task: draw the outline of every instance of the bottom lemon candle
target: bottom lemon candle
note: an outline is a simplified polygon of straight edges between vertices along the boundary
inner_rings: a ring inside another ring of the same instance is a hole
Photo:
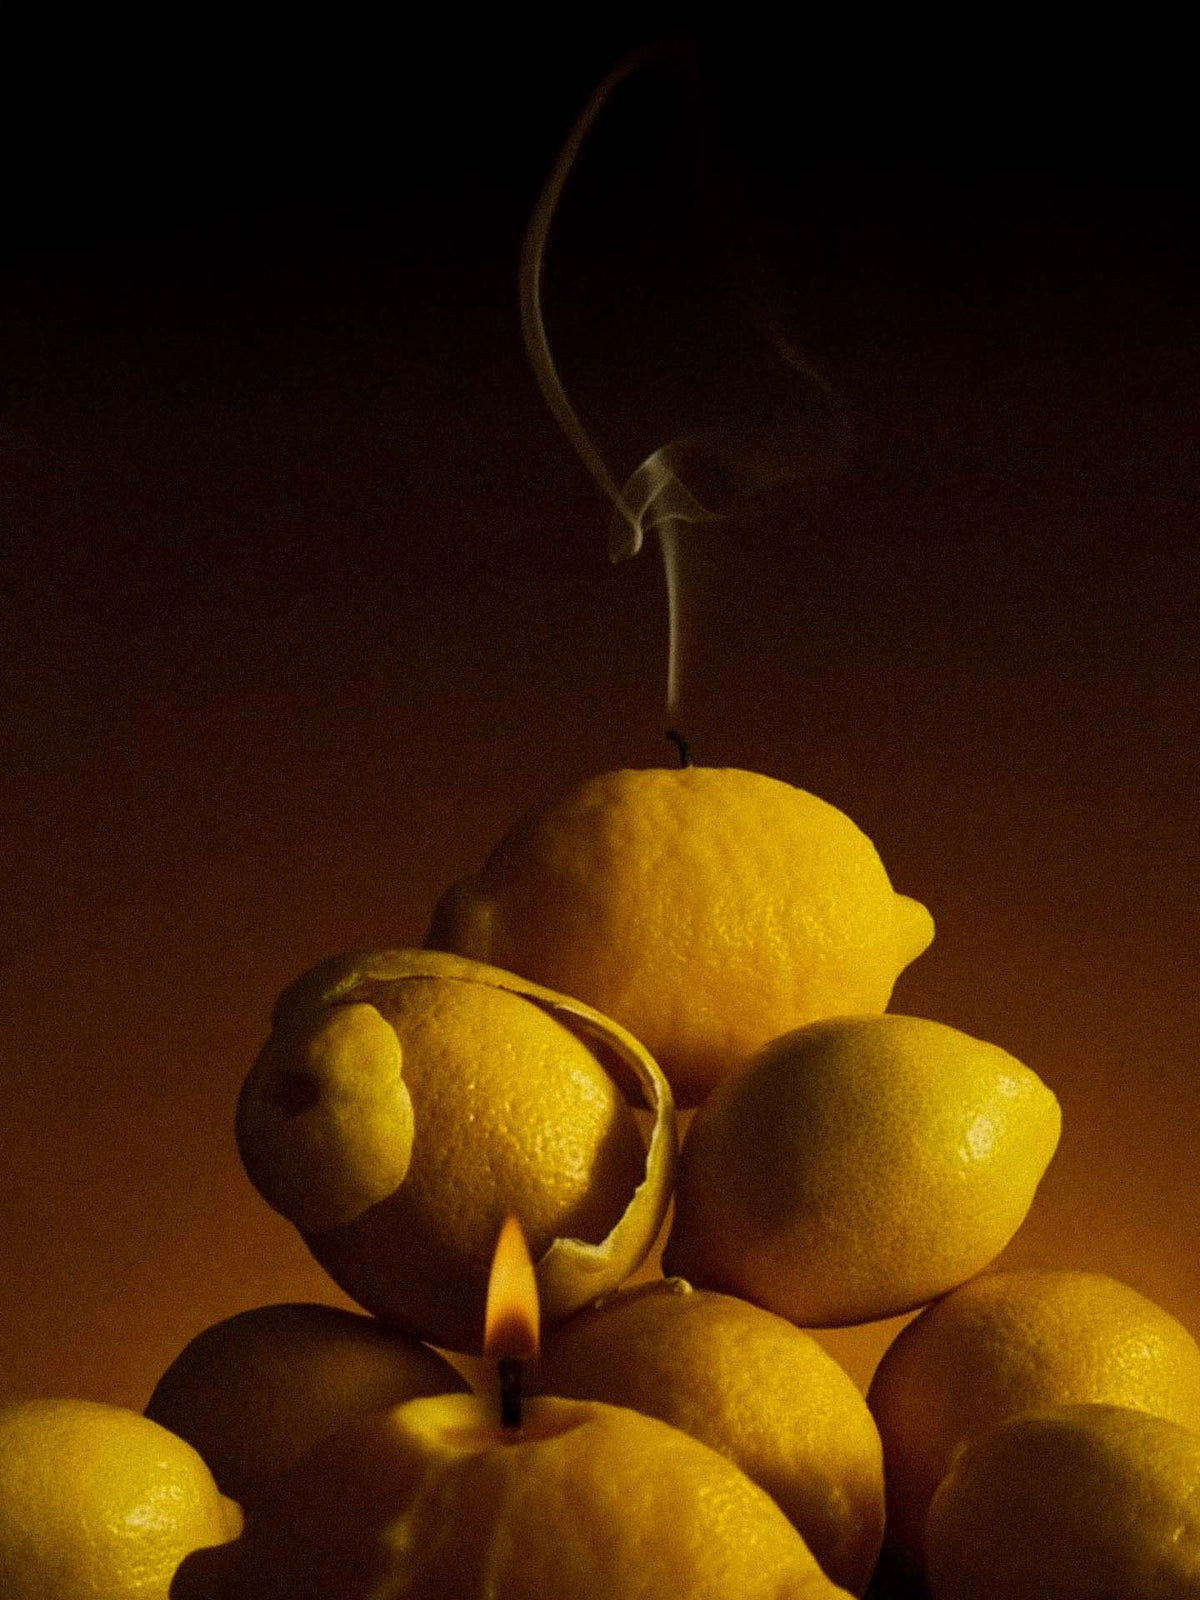
[[[483,1600],[540,1600],[584,1596],[592,1600],[638,1600],[660,1594],[703,1600],[828,1600],[848,1593],[830,1581],[774,1501],[721,1455],[669,1425],[617,1406],[549,1397],[526,1400],[520,1427],[502,1426],[495,1405],[473,1395],[452,1394],[415,1400],[356,1421],[316,1446],[281,1480],[236,1541],[216,1551],[196,1553],[181,1567],[172,1595],[179,1600]]]

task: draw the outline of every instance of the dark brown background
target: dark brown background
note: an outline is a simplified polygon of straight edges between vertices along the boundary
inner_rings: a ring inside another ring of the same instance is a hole
[[[125,65],[124,42],[31,54],[13,117],[0,320],[4,812],[0,1384],[4,1394],[73,1393],[139,1405],[180,1345],[209,1322],[258,1302],[339,1296],[243,1178],[232,1141],[232,1105],[280,987],[322,956],[349,947],[419,941],[436,894],[547,788],[606,767],[664,762],[665,611],[655,550],[614,569],[604,555],[607,509],[546,413],[521,352],[514,286],[519,239],[545,169],[594,81],[636,38],[613,25],[571,47],[529,37],[449,35],[398,58],[370,38],[160,41],[148,77]],[[1099,57],[960,43],[951,76],[927,66],[923,42],[811,39],[803,57],[732,26],[694,41],[707,112],[684,77],[649,72],[611,105],[576,176],[550,254],[546,311],[565,379],[620,473],[696,415],[720,428],[766,383],[757,330],[774,324],[834,385],[848,416],[849,454],[763,516],[702,534],[688,556],[693,645],[680,716],[700,762],[753,767],[814,790],[852,815],[876,841],[895,883],[932,907],[939,934],[894,1001],[1004,1045],[1040,1072],[1064,1104],[1064,1141],[1009,1259],[1095,1267],[1124,1277],[1200,1330],[1196,1116],[1197,311],[1194,204],[1169,77],[1172,41],[1117,40]],[[891,1327],[827,1336],[864,1382]]]

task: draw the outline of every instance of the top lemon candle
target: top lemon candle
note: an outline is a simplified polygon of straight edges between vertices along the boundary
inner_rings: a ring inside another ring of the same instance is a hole
[[[933,920],[922,904],[894,891],[874,845],[844,813],[808,792],[753,771],[688,766],[680,769],[621,770],[596,776],[525,814],[502,838],[478,873],[453,885],[436,909],[426,944],[499,966],[585,1001],[635,1034],[663,1068],[680,1106],[698,1105],[722,1078],[773,1037],[829,1015],[882,1013],[900,973],[932,941]]]

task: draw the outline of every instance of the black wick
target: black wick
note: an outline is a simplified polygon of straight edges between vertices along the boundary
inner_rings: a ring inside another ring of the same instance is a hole
[[[679,763],[681,768],[686,768],[693,765],[689,745],[687,741],[677,729],[672,728],[667,730],[666,737],[676,745],[679,753]]]
[[[502,1427],[513,1429],[520,1428],[522,1419],[522,1359],[514,1357],[503,1357],[497,1362],[500,1385],[500,1419]]]

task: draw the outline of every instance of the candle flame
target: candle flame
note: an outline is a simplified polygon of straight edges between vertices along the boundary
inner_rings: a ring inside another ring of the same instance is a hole
[[[500,1230],[489,1276],[485,1315],[484,1356],[489,1360],[533,1358],[539,1350],[540,1308],[534,1267],[520,1222],[515,1215],[509,1214]]]

